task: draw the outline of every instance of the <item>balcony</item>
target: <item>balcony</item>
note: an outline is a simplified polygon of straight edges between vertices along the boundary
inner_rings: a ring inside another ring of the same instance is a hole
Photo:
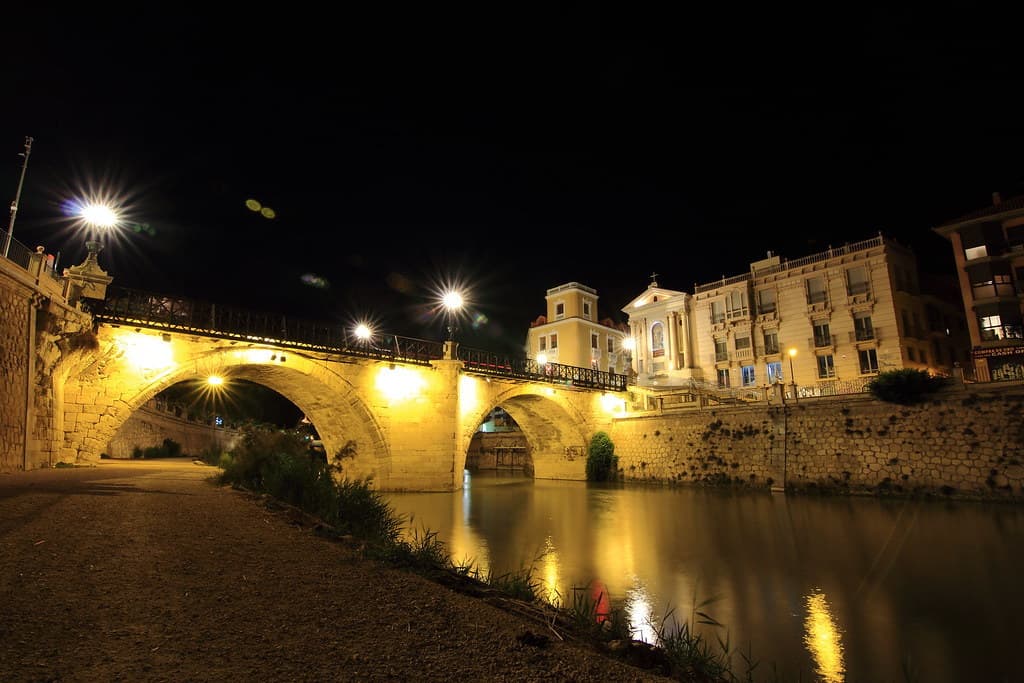
[[[880,341],[879,330],[876,328],[868,328],[866,329],[857,329],[849,333],[849,341],[852,343],[859,342]]]

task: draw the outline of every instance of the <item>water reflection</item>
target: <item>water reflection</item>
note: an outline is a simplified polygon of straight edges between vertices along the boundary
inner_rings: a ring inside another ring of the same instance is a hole
[[[1017,579],[1024,562],[1024,506],[790,496],[679,488],[593,486],[586,483],[483,476],[474,472],[465,489],[451,493],[396,493],[386,496],[397,512],[411,514],[447,543],[454,557],[469,557],[497,576],[530,568],[545,592],[570,607],[585,599],[606,614],[609,607],[621,608],[640,638],[652,641],[670,613],[682,620],[698,608],[723,625],[697,625],[710,644],[722,637],[759,664],[752,680],[903,681],[903,661],[912,658],[920,681],[945,683],[975,680],[1012,681],[1021,623],[1016,605],[1024,604],[1024,583]]]
[[[836,624],[824,594],[816,590],[806,597],[805,637],[804,641],[816,664],[816,673],[820,676],[823,683],[843,683],[845,671],[843,660],[843,649],[840,630]]]
[[[633,586],[627,591],[625,605],[626,614],[635,639],[654,644],[658,644],[658,636],[649,594],[639,577],[633,576]]]

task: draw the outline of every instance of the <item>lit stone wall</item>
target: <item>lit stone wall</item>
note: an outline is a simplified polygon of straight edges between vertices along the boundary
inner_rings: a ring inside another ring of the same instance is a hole
[[[26,281],[27,274],[19,279],[13,269],[18,267],[5,259],[0,259],[0,366],[3,388],[0,392],[0,471],[11,471],[23,468],[24,460],[29,350],[28,328],[30,323],[30,309],[33,290]]]
[[[952,494],[983,498],[1024,500],[1024,385],[1008,385],[979,388],[970,386],[943,391],[935,401],[915,406],[899,406],[860,396],[843,399],[810,399],[784,407],[761,405],[619,419],[610,432],[625,480],[667,483],[732,483],[764,488],[782,483],[784,474],[789,488],[901,494],[919,493]]]
[[[181,445],[183,455],[198,456],[211,447],[215,446],[223,450],[230,450],[239,436],[236,430],[221,428],[180,419],[171,414],[148,407],[143,407],[133,413],[117,432],[105,451],[108,456],[116,459],[131,458],[135,447],[144,448],[163,445],[164,439],[170,439]]]

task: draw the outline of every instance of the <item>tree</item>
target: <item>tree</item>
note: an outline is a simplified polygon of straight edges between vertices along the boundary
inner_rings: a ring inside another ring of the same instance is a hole
[[[921,402],[927,399],[927,395],[937,390],[945,384],[945,379],[938,377],[934,377],[924,370],[904,368],[881,373],[868,384],[867,388],[874,397],[882,401],[907,405]]]
[[[598,431],[592,438],[589,445],[586,466],[586,476],[588,481],[611,481],[616,479],[618,475],[618,458],[614,453],[614,445],[609,436],[604,432]]]

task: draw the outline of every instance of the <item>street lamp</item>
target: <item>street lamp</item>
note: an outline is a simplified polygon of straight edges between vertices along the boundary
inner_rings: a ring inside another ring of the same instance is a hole
[[[13,234],[13,230],[21,194],[31,148],[34,138],[26,136],[25,141],[25,151],[19,155],[23,157],[22,166],[16,192],[15,197],[10,207],[10,215],[8,228],[4,242],[3,255],[6,259],[8,255]]]
[[[464,306],[464,298],[460,292],[453,290],[447,290],[442,297],[441,302],[446,312],[445,316],[447,325],[448,341],[454,341],[454,320],[459,311]]]
[[[793,360],[797,353],[797,349],[794,347],[790,347],[788,351],[790,370],[791,380],[793,388],[793,397],[795,402],[797,399],[797,385],[795,379],[795,375],[793,367]]]
[[[354,333],[357,339],[364,344],[368,343],[372,336],[372,330],[364,323],[360,323],[355,327]]]

